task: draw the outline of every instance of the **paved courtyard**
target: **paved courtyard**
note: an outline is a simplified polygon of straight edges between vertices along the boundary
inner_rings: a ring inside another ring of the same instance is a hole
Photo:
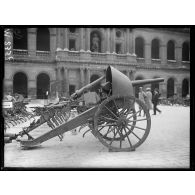
[[[71,132],[67,132],[64,136],[64,140],[60,142],[58,137],[56,137],[43,143],[39,148],[28,150],[21,149],[19,143],[15,141],[9,144],[6,144],[4,148],[4,167],[31,167],[35,168],[39,167],[48,168],[105,168],[189,168],[190,164],[189,160],[190,158],[190,107],[173,106],[159,106],[163,114],[151,115],[152,123],[150,134],[144,143],[133,152],[108,152],[107,148],[102,145],[91,133],[86,134],[85,138],[81,137],[84,131],[82,131],[76,135],[72,135]],[[17,132],[21,130],[21,125],[16,128],[9,129],[8,132]],[[40,131],[44,131],[48,129],[43,125]]]

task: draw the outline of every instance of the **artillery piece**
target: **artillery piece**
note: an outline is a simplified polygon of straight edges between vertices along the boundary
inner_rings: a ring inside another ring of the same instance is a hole
[[[151,118],[148,110],[145,104],[135,97],[134,94],[133,87],[140,85],[155,83],[164,81],[164,78],[131,81],[129,78],[119,71],[111,66],[109,66],[106,71],[106,75],[89,84],[72,94],[69,101],[65,104],[62,103],[57,105],[53,105],[44,112],[43,115],[41,124],[47,122],[50,129],[49,131],[35,138],[29,135],[29,132],[40,125],[35,125],[35,127],[30,129],[15,136],[14,138],[26,133],[29,139],[27,140],[17,140],[20,142],[21,146],[26,148],[35,147],[52,138],[57,136],[61,137],[62,134],[80,126],[87,125],[92,134],[105,146],[111,151],[133,151],[145,141],[150,131],[151,125]],[[104,94],[98,103],[87,110],[81,113],[73,119],[68,120],[72,102],[78,99],[81,95],[100,83]],[[143,117],[138,116],[140,108],[145,112],[145,116]],[[104,79],[106,82],[102,83]]]

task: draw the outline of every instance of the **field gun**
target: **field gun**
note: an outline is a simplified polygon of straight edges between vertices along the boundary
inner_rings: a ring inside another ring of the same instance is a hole
[[[27,140],[18,140],[22,147],[28,148],[35,147],[52,138],[63,134],[75,128],[85,125],[89,127],[89,131],[105,146],[111,151],[133,151],[145,141],[149,134],[151,126],[151,119],[150,114],[145,104],[134,96],[134,87],[140,85],[163,82],[163,78],[132,81],[125,75],[110,65],[106,71],[106,75],[89,84],[78,90],[70,96],[70,100],[65,106],[64,104],[52,106],[44,113],[43,122],[47,122],[49,129],[47,132],[34,138],[29,136]],[[98,94],[100,98],[96,105],[94,105],[74,118],[68,120],[72,102],[76,100],[84,93],[92,89],[90,88],[101,85],[102,92]],[[145,115],[144,117],[138,115],[141,109],[144,111]]]

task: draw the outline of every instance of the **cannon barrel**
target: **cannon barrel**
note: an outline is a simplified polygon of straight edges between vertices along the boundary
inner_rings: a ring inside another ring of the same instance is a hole
[[[105,79],[105,76],[103,76],[93,82],[88,84],[88,85],[85,86],[78,90],[74,93],[71,95],[71,99],[75,99],[79,97],[85,92],[89,90],[100,83],[101,83],[101,81]]]
[[[149,84],[162,82],[165,80],[162,78],[155,78],[157,79],[152,79],[138,80],[131,81],[132,83],[132,85],[133,87],[141,85]]]

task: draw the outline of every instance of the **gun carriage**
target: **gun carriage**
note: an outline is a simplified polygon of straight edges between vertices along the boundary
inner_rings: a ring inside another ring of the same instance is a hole
[[[8,128],[13,127],[24,122],[25,122],[30,119],[34,117],[34,114],[26,110],[26,105],[29,103],[24,103],[23,101],[19,102],[4,101],[3,112],[5,123],[5,131]]]
[[[132,81],[125,75],[111,66],[109,66],[106,71],[106,75],[89,84],[72,94],[69,100],[64,103],[62,102],[56,105],[50,105],[41,109],[37,110],[40,116],[39,120],[16,135],[5,135],[11,139],[16,139],[20,142],[21,146],[26,148],[35,147],[52,138],[58,136],[62,141],[62,134],[80,126],[80,131],[84,126],[88,126],[88,130],[83,135],[90,132],[105,146],[111,151],[133,151],[145,141],[149,134],[151,126],[151,118],[148,110],[145,104],[134,96],[134,92],[133,87],[141,85],[155,83],[164,81],[163,78]],[[75,105],[75,103],[82,95],[84,93],[96,86],[101,85],[102,92],[98,94],[100,97],[99,103],[79,112],[78,116],[69,120],[71,109],[71,105]],[[29,133],[44,123],[48,125],[49,131],[35,138],[30,135]],[[145,116],[143,117],[138,116],[140,108],[145,112]],[[22,136],[27,135],[29,140],[24,140],[18,139],[18,136]]]

